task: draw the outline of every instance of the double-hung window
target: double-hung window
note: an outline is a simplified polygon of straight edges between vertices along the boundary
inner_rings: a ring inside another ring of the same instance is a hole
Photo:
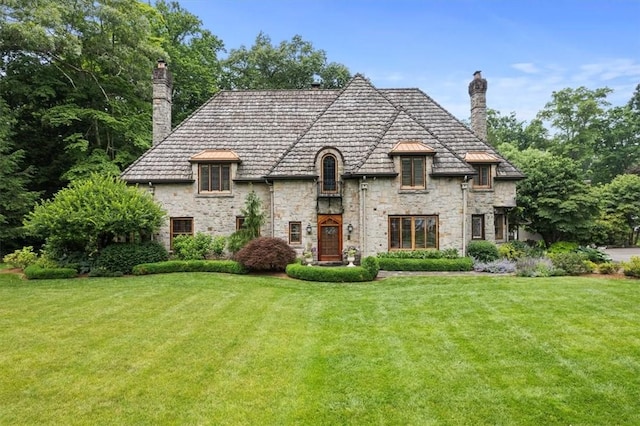
[[[176,236],[183,235],[193,235],[193,217],[171,217],[170,220],[170,247],[173,248],[173,241]]]
[[[477,240],[485,240],[485,219],[484,215],[472,215],[472,239]]]

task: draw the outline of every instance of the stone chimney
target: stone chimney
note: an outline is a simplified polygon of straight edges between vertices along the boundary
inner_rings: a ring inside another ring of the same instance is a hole
[[[487,112],[486,99],[487,83],[486,79],[482,78],[481,71],[476,71],[474,74],[474,78],[469,84],[469,93],[471,100],[471,128],[481,140],[487,140]]]
[[[171,131],[171,122],[172,116],[171,112],[172,104],[172,76],[167,67],[166,62],[162,59],[157,60],[157,66],[153,71],[153,145],[157,144],[165,138]]]

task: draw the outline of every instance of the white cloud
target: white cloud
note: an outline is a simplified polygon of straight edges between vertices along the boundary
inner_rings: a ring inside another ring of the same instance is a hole
[[[530,74],[536,74],[540,72],[540,71],[541,70],[532,63],[516,63],[511,65],[511,67],[522,72]]]

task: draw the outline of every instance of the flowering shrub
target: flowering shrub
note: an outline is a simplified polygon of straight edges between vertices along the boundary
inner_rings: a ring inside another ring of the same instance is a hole
[[[550,259],[546,258],[525,257],[517,261],[516,266],[516,275],[522,277],[548,277],[554,275],[560,275],[561,273],[555,269]]]
[[[497,273],[501,274],[514,273],[516,270],[516,262],[506,259],[501,259],[488,262],[478,262],[474,263],[474,271],[479,272]]]

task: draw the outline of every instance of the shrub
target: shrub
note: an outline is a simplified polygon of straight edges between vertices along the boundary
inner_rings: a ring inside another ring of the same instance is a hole
[[[227,238],[224,236],[217,236],[213,238],[212,249],[213,254],[218,257],[222,256],[227,243]]]
[[[628,262],[624,262],[622,265],[624,275],[634,277],[640,277],[640,256],[632,256]]]
[[[468,244],[467,249],[467,255],[481,262],[488,262],[496,260],[500,257],[497,246],[493,243],[489,241],[473,241]]]
[[[509,242],[503,244],[498,247],[499,256],[503,258],[510,260],[517,260],[523,257],[526,253],[526,249],[521,246],[521,244],[514,244],[517,242]]]
[[[279,238],[267,237],[259,237],[252,240],[235,255],[234,259],[239,262],[250,271],[285,271],[287,265],[296,261],[296,252],[283,240]]]
[[[550,259],[539,257],[525,257],[518,260],[516,264],[516,275],[522,277],[548,277],[554,275],[562,275],[561,271],[554,270],[553,264]]]
[[[402,250],[386,252],[382,252],[377,254],[378,258],[406,259],[435,259],[443,257],[443,253],[436,249],[425,249],[423,250]]]
[[[177,260],[172,260],[161,262],[140,264],[133,267],[132,272],[135,275],[143,275],[164,273],[187,272],[214,272],[236,274],[243,274],[247,272],[245,268],[238,262],[231,260],[191,260],[187,261]]]
[[[362,259],[361,266],[368,271],[370,279],[373,280],[377,277],[380,267],[379,262],[377,258],[372,256],[369,256]]]
[[[455,259],[460,257],[458,250],[455,248],[449,248],[447,249],[441,250],[442,257],[444,258],[451,259]]]
[[[611,257],[604,252],[596,248],[583,246],[579,246],[575,251],[584,255],[586,259],[592,262],[598,263],[607,262],[611,261]]]
[[[371,271],[362,266],[350,267],[345,266],[337,267],[323,267],[303,265],[297,262],[287,265],[286,270],[287,275],[293,278],[309,281],[324,282],[360,282],[371,281],[375,278],[371,276]]]
[[[120,272],[124,274],[131,273],[133,267],[138,264],[164,261],[168,259],[168,254],[164,246],[157,242],[147,242],[139,244],[133,244],[123,243],[113,244],[106,247],[100,252],[95,265],[96,268],[102,268],[109,272]]]
[[[574,242],[559,241],[552,244],[547,251],[549,254],[566,253],[574,252],[578,248],[578,244]]]
[[[381,257],[378,261],[382,270],[413,271],[471,271],[473,268],[473,263],[472,259],[467,257],[455,259],[400,259]]]
[[[27,246],[20,249],[16,250],[12,253],[7,255],[3,257],[3,262],[8,264],[15,268],[19,268],[24,270],[27,267],[33,264],[37,261],[38,256],[33,250],[33,246]]]
[[[173,241],[173,256],[179,260],[192,260],[205,259],[209,253],[213,252],[213,236],[198,232],[195,236],[189,235],[180,235],[175,237]]]
[[[90,271],[92,262],[87,253],[79,251],[69,252],[70,253],[59,254],[60,257],[56,259],[58,266],[64,268],[70,268],[75,269],[78,273],[82,274],[86,273]]]
[[[569,275],[578,275],[592,272],[589,266],[586,262],[586,256],[580,253],[572,252],[561,252],[548,255],[554,267],[565,271]]]
[[[473,267],[474,271],[479,272],[499,273],[503,274],[508,273],[514,273],[516,270],[516,265],[515,261],[507,259],[499,259],[494,261],[488,262],[476,262]]]
[[[64,279],[76,277],[77,273],[75,269],[71,268],[43,268],[37,265],[33,264],[25,268],[24,271],[25,276],[30,280],[39,279]]]
[[[617,264],[612,262],[605,262],[598,264],[598,265],[597,269],[600,274],[615,274],[620,268],[621,267]]]

